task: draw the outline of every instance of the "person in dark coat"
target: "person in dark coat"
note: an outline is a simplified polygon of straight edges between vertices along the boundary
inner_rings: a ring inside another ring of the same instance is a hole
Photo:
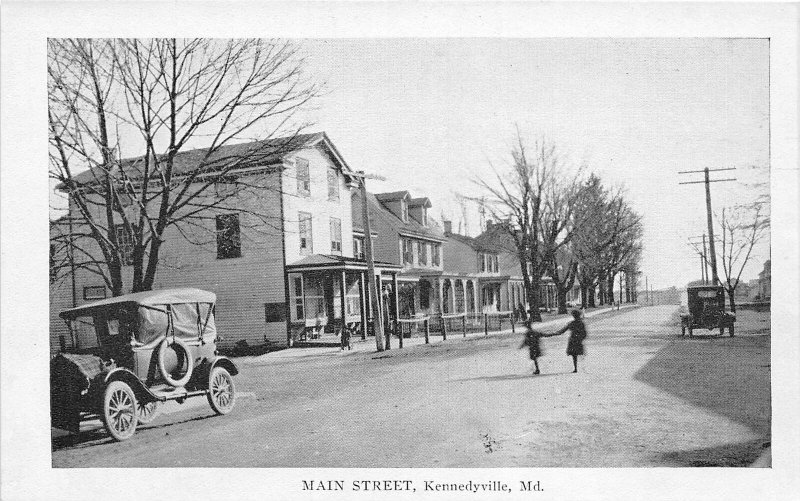
[[[586,354],[583,342],[587,335],[586,327],[582,319],[581,310],[575,309],[572,312],[573,320],[563,328],[552,335],[559,335],[569,330],[570,332],[566,353],[572,357],[574,367],[573,374],[578,372],[577,356]]]
[[[532,329],[529,323],[526,323],[526,330],[523,341],[519,348],[523,348],[528,345],[530,358],[534,363],[535,368],[533,372],[534,375],[540,374],[540,370],[538,364],[538,358],[544,354],[540,344],[540,338],[554,335],[556,334],[546,334]]]

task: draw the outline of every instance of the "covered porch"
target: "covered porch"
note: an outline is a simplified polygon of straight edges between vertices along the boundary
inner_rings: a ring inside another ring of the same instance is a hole
[[[335,255],[312,255],[286,267],[289,297],[288,337],[289,347],[299,342],[335,342],[346,331],[351,337],[358,336],[364,339],[373,332],[368,327],[371,321],[367,266],[365,260]],[[391,263],[375,262],[375,280],[381,299],[377,304],[390,315],[383,314],[384,319],[396,315],[398,300],[397,274],[400,267]]]

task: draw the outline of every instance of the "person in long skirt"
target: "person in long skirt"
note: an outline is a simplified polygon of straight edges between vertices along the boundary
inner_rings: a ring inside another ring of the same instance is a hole
[[[543,351],[541,347],[540,340],[541,337],[549,337],[556,334],[546,334],[532,329],[529,323],[526,323],[526,330],[523,341],[519,348],[524,348],[526,345],[529,349],[529,355],[534,364],[534,369],[533,374],[536,375],[540,374],[540,370],[538,364],[538,357],[543,356]]]
[[[574,319],[566,325],[566,326],[552,335],[559,335],[569,330],[570,334],[568,341],[566,353],[573,358],[574,373],[578,373],[578,356],[586,354],[583,342],[587,335],[586,327],[582,319],[582,315],[580,310],[574,309],[571,313]]]

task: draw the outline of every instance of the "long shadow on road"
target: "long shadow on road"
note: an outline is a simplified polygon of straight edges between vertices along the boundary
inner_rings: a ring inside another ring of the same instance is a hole
[[[761,438],[754,440],[703,449],[673,451],[660,456],[664,462],[678,466],[743,466],[751,464],[763,451],[770,441],[771,410],[770,391],[770,336],[700,338],[677,338],[672,340],[635,374],[635,379],[685,400],[694,406],[700,407],[745,425]]]

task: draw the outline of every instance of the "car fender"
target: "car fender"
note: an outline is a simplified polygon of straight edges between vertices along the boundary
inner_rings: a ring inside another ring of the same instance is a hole
[[[215,367],[219,366],[224,368],[233,376],[239,373],[239,371],[235,364],[228,358],[223,356],[214,356],[216,357],[203,359],[195,370],[194,374],[192,378],[193,387],[198,388],[207,388],[209,383],[209,378],[212,371]]]
[[[104,379],[105,386],[114,381],[123,381],[131,387],[139,401],[145,403],[158,400],[158,399],[149,389],[133,372],[126,368],[122,367],[118,367],[107,373]]]
[[[217,356],[211,361],[209,370],[209,374],[214,367],[220,366],[224,368],[233,376],[238,375],[239,371],[235,364],[228,358],[224,356]]]

